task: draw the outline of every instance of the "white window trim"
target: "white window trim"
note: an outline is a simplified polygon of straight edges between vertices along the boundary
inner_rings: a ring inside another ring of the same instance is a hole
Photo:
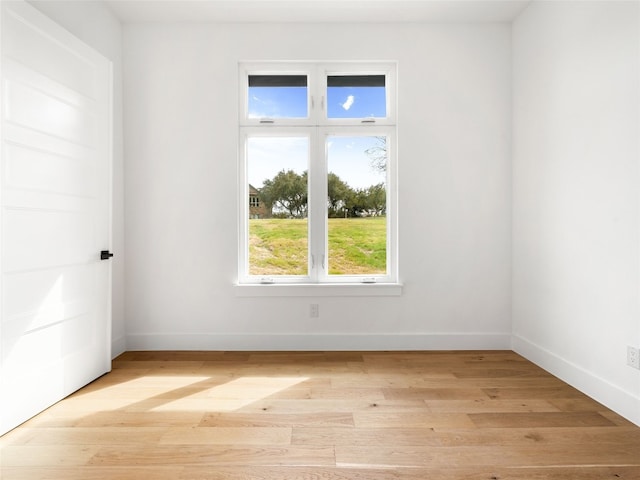
[[[237,296],[307,296],[311,294],[322,296],[371,296],[400,295],[402,290],[398,278],[398,243],[397,172],[396,115],[395,62],[375,63],[276,63],[240,64],[239,167],[239,250],[237,290]],[[383,275],[329,275],[327,269],[327,196],[325,139],[327,135],[371,135],[375,131],[389,139],[391,146],[388,151],[387,184],[387,272]],[[309,137],[309,212],[308,235],[310,248],[309,253],[309,275],[293,276],[257,276],[248,274],[249,250],[249,223],[248,219],[249,201],[246,146],[248,136],[296,136],[305,135]],[[327,75],[347,73],[364,74],[384,74],[387,91],[386,117],[373,119],[327,119],[327,107],[324,95]],[[279,118],[265,120],[248,116],[248,77],[255,74],[306,74],[308,79],[308,117],[303,119]]]
[[[236,297],[367,297],[398,296],[402,296],[403,285],[400,283],[385,283],[373,284],[351,283],[336,283],[330,284],[314,283],[286,284],[282,283],[278,284],[249,284],[235,283],[234,288]]]

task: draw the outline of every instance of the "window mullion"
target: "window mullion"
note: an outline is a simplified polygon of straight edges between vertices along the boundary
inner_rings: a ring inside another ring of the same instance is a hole
[[[310,230],[309,235],[310,253],[312,260],[311,279],[315,282],[321,281],[326,274],[325,269],[327,264],[326,243],[326,199],[327,195],[326,190],[326,163],[324,160],[324,142],[319,133],[321,129],[314,127],[312,131],[312,137],[309,182],[310,193],[309,212],[309,220]]]
[[[311,71],[310,80],[310,91],[313,99],[310,117],[314,125],[311,132],[310,184],[309,223],[310,227],[309,236],[310,253],[312,260],[312,267],[310,271],[311,281],[321,283],[326,276],[326,269],[328,257],[326,250],[326,200],[327,196],[326,185],[327,172],[326,167],[324,138],[319,127],[325,121],[324,106],[324,97],[326,86],[321,65],[316,67]]]

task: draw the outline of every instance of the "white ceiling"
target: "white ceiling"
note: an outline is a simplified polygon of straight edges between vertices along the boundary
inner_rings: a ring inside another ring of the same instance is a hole
[[[321,22],[366,23],[425,22],[434,23],[487,22],[510,22],[522,12],[531,0],[106,0],[106,2],[123,23],[149,22]]]

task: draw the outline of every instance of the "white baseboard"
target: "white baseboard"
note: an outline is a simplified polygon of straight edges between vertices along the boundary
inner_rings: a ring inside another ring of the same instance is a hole
[[[636,396],[579,366],[515,334],[512,338],[512,349],[517,353],[604,405],[640,427],[640,397]]]
[[[511,335],[506,333],[484,334],[460,334],[453,333],[449,334],[281,334],[199,334],[129,334],[126,339],[127,350],[201,350],[224,351],[340,351],[409,350],[503,350],[511,348]]]
[[[125,336],[120,337],[112,340],[112,347],[111,355],[112,359],[125,352],[127,348],[127,340]]]

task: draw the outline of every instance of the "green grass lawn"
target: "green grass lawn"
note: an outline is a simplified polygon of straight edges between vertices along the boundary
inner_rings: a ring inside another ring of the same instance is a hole
[[[249,251],[250,275],[307,275],[307,253],[308,247],[306,219],[250,219],[249,224]],[[352,274],[361,275],[382,274],[386,273],[386,217],[368,218],[328,219],[329,274]]]

